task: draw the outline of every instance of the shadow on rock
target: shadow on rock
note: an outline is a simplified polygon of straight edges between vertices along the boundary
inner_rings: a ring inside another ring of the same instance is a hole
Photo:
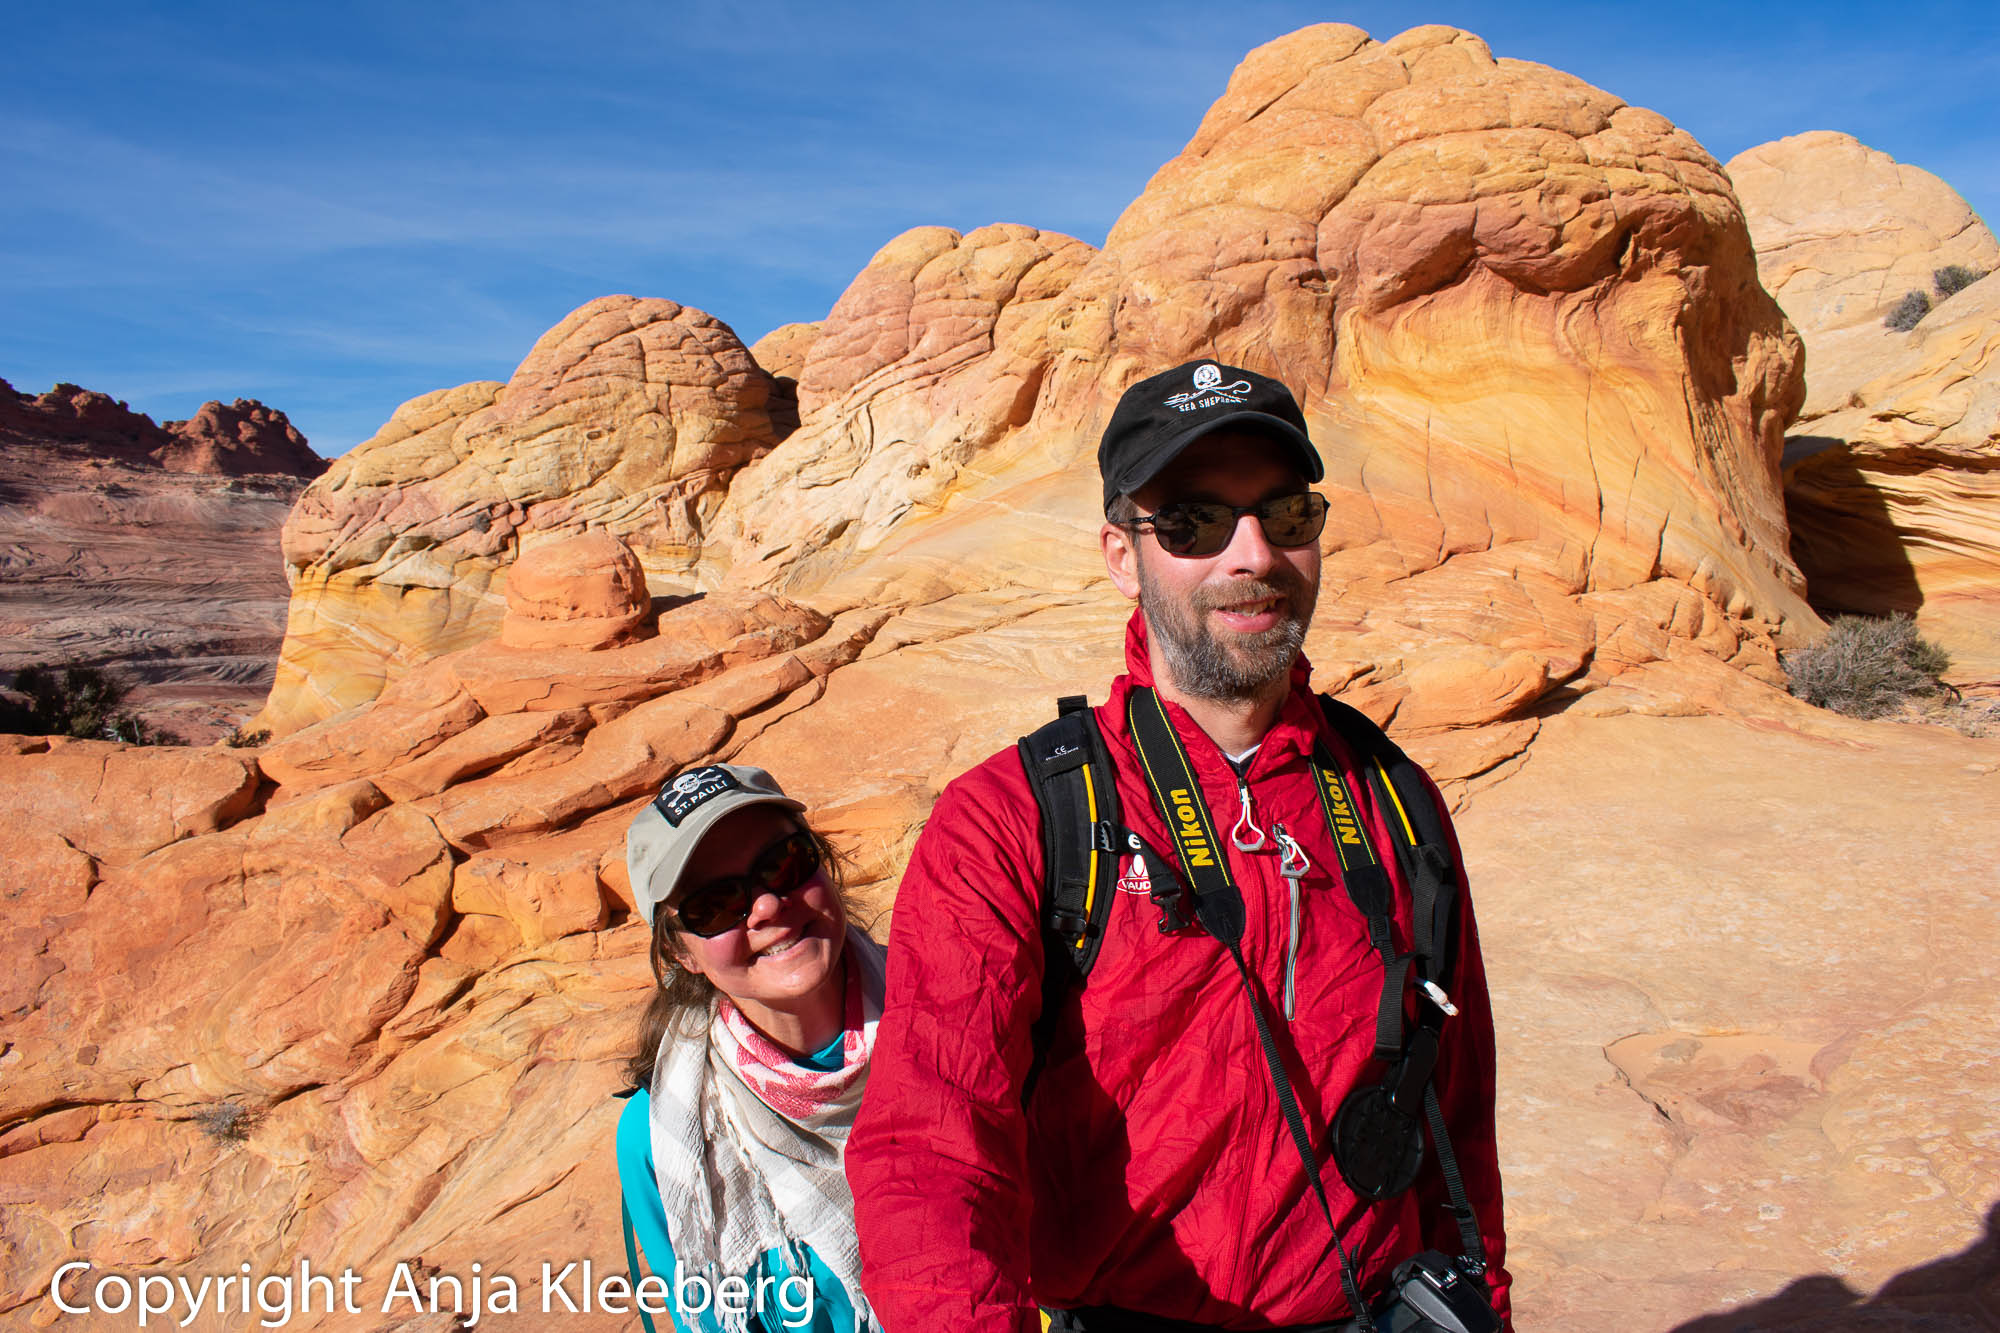
[[[1774,1296],[1758,1303],[1700,1317],[1677,1326],[1672,1333],[1763,1333],[1767,1330],[1814,1330],[1820,1333],[2000,1333],[2000,1207],[1998,1203],[1987,1213],[1985,1234],[1968,1249],[1896,1275],[1873,1298],[1864,1298],[1838,1277],[1822,1274],[1799,1279]]]
[[[1784,453],[1785,503],[1791,530],[1790,554],[1806,578],[1809,604],[1824,617],[1846,612],[1873,615],[1917,611],[1925,596],[1906,546],[1910,534],[1900,527],[1881,483],[1893,466],[1879,460],[1871,463],[1876,475],[1857,461],[1846,440],[1828,436],[1798,435],[1787,438]]]

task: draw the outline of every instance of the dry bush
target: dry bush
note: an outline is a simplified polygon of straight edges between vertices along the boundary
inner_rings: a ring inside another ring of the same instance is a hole
[[[1933,285],[1939,299],[1945,299],[1974,284],[1986,276],[1985,271],[1963,265],[1954,264],[1935,269],[1933,275]]]
[[[1929,295],[1919,290],[1913,290],[1906,293],[1885,318],[1884,324],[1893,331],[1906,332],[1914,329],[1930,311],[1933,303]]]
[[[240,1103],[225,1101],[200,1108],[190,1117],[201,1130],[212,1138],[224,1142],[242,1142],[247,1140],[257,1118],[254,1112]]]
[[[1950,664],[1946,652],[1918,635],[1913,618],[1902,613],[1886,618],[1838,616],[1818,642],[1783,655],[1782,662],[1790,683],[1790,692],[1806,702],[1854,717],[1875,718],[1897,711],[1908,701],[1945,694],[1950,690],[1940,678]]]

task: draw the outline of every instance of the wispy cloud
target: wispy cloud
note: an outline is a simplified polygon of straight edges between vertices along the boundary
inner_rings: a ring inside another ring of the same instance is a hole
[[[19,49],[0,97],[0,179],[29,184],[0,194],[0,376],[77,379],[184,416],[184,396],[272,395],[326,448],[360,439],[407,396],[453,382],[506,375],[538,334],[580,302],[615,290],[669,297],[710,310],[752,339],[779,322],[820,316],[877,247],[911,225],[1022,221],[1099,242],[1119,212],[1187,138],[1249,48],[1328,14],[1309,0],[1167,0],[1098,6],[1027,3],[986,10],[623,0],[555,10],[533,0],[260,7],[201,0],[164,8],[135,1],[15,26]],[[1754,9],[1732,0],[1690,0],[1673,23],[1642,7],[1442,0],[1420,15],[1391,0],[1356,0],[1339,14],[1382,39],[1429,18],[1479,31],[1497,52],[1562,67],[1684,125],[1720,156],[1805,128],[1839,128],[1942,175],[1991,218],[2000,210],[2000,41],[1993,18],[1921,0],[1888,14],[1835,0]]]

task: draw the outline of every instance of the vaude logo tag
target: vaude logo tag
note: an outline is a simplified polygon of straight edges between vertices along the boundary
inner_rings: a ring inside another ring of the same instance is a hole
[[[1252,387],[1248,381],[1240,379],[1228,385],[1223,385],[1221,369],[1211,363],[1204,363],[1192,373],[1193,391],[1172,395],[1164,403],[1183,413],[1215,405],[1242,403]]]
[[[663,789],[653,804],[672,826],[677,828],[693,810],[723,792],[741,789],[739,783],[724,769],[718,766],[706,766],[690,770],[676,778]]]
[[[1117,891],[1144,896],[1149,896],[1151,892],[1151,882],[1142,857],[1134,854],[1116,882]]]

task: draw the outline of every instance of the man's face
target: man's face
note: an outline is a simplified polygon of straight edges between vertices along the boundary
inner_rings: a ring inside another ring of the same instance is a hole
[[[1321,562],[1317,541],[1295,548],[1272,547],[1254,515],[1239,517],[1227,546],[1211,556],[1179,557],[1162,550],[1150,532],[1106,528],[1105,551],[1114,581],[1128,596],[1136,595],[1173,684],[1190,696],[1235,701],[1257,696],[1290,672],[1316,604]],[[1202,501],[1241,506],[1308,489],[1281,447],[1260,436],[1226,432],[1204,438],[1183,452],[1170,467],[1133,497],[1144,515],[1175,502]]]

